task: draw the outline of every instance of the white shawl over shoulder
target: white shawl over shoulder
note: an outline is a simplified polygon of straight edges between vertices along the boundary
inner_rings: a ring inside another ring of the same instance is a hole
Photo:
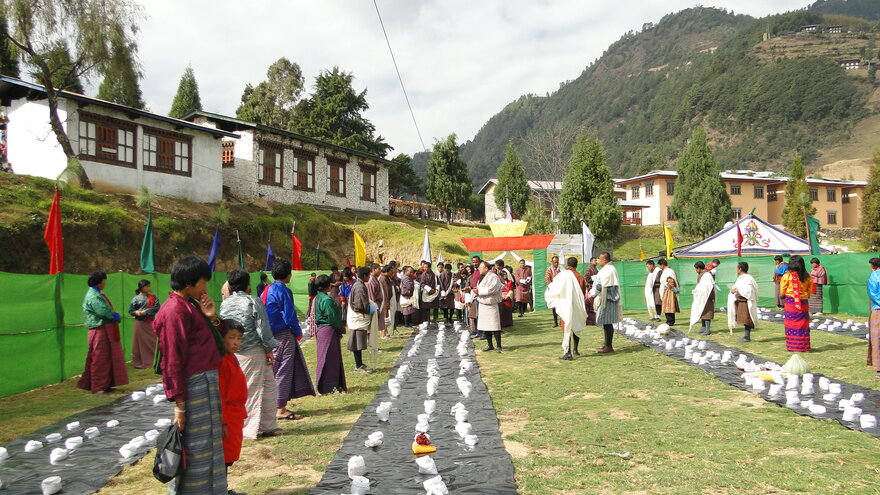
[[[746,273],[739,276],[732,288],[735,288],[742,297],[748,300],[748,310],[753,323],[758,321],[757,311],[758,299],[758,290],[756,280],[749,274]],[[736,295],[729,292],[727,300],[727,311],[728,327],[731,332],[735,325],[736,319],[736,314],[735,305]]]
[[[584,300],[584,295],[576,277],[571,270],[564,270],[556,275],[553,281],[547,288],[545,294],[545,300],[549,308],[554,308],[559,316],[565,323],[566,328],[578,336],[586,326],[587,315]]]

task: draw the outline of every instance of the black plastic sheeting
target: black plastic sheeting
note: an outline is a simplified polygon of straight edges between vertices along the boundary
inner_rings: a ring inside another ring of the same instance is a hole
[[[839,322],[844,325],[848,322],[824,315],[821,316],[810,316],[811,326],[811,331],[822,331],[828,333],[847,336],[863,340],[867,340],[868,329],[866,321],[859,321],[861,327],[856,330],[849,328],[838,327],[834,330],[830,330],[826,328],[818,328],[828,320],[832,323]],[[769,316],[766,320],[762,318],[758,323],[757,329],[760,329],[760,321],[767,321],[780,324],[783,324],[782,309],[774,308],[760,308],[759,316]],[[720,308],[719,313],[724,315],[726,321],[726,308]]]
[[[15,440],[4,446],[8,450],[9,458],[0,465],[0,478],[3,484],[2,495],[42,495],[41,481],[51,476],[60,476],[62,480],[62,495],[92,494],[104,487],[109,479],[115,476],[127,465],[134,463],[148,453],[154,447],[143,448],[131,457],[124,459],[118,449],[134,438],[152,430],[162,431],[164,427],[154,426],[159,418],[173,418],[173,403],[165,401],[155,405],[149,396],[135,402],[128,394],[111,403],[74,415]],[[55,448],[64,448],[65,439],[77,436],[83,437],[83,444],[56,465],[49,464],[49,454]],[[30,439],[43,442],[42,448],[30,453],[24,452],[24,446]],[[91,439],[86,438],[84,431],[90,427],[97,427],[101,435]],[[63,438],[58,442],[48,444],[45,437],[52,433],[60,433]],[[73,431],[67,431],[66,424],[80,421],[80,427]],[[109,429],[105,424],[111,420],[119,420],[119,425]]]
[[[422,339],[419,353],[412,357],[406,356],[414,343],[412,338],[406,343],[389,377],[394,378],[400,365],[409,364],[409,374],[397,398],[392,397],[386,385],[382,387],[352,428],[318,484],[310,490],[310,494],[334,494],[349,493],[351,481],[348,476],[348,459],[355,455],[363,456],[373,495],[426,493],[422,483],[433,476],[420,474],[411,447],[416,431],[417,415],[424,413],[424,400],[436,400],[436,411],[431,415],[429,435],[437,451],[432,456],[439,472],[450,493],[485,494],[516,494],[512,460],[505,450],[493,404],[481,376],[471,342],[467,356],[460,357],[455,349],[460,335],[448,326],[444,340],[444,357],[434,357],[437,330],[433,329]],[[468,422],[472,423],[472,433],[479,437],[479,442],[473,447],[466,445],[454,429],[456,422],[449,410],[460,401],[469,412]],[[436,359],[441,374],[437,393],[432,397],[427,396],[426,384],[428,377],[426,370],[428,359]],[[459,365],[462,358],[472,360],[473,368],[465,374],[473,387],[468,399],[462,395],[456,382],[459,376]],[[389,422],[380,422],[376,415],[376,409],[382,401],[393,402]],[[366,448],[363,443],[371,432],[383,431],[384,442],[376,448]]]
[[[698,334],[687,335],[674,329],[666,339],[659,339],[659,344],[653,344],[654,339],[646,335],[642,338],[626,335],[624,330],[616,329],[617,333],[629,339],[675,359],[700,369],[729,385],[759,396],[767,401],[791,410],[798,414],[822,420],[833,419],[849,429],[861,431],[880,439],[880,427],[862,429],[858,421],[852,422],[843,420],[843,411],[838,409],[838,400],[847,399],[854,393],[864,393],[864,400],[856,406],[862,409],[862,414],[870,414],[880,419],[880,391],[848,383],[826,376],[831,382],[841,384],[842,392],[834,399],[828,402],[823,399],[826,392],[819,388],[819,378],[826,375],[814,373],[814,394],[800,394],[801,400],[809,399],[826,407],[826,414],[812,414],[809,409],[796,405],[787,405],[784,388],[779,396],[770,396],[768,388],[761,392],[757,392],[748,387],[742,377],[743,372],[736,368],[734,364],[740,354],[744,354],[748,360],[760,365],[771,360],[743,351],[735,347],[725,346],[711,340],[700,339]],[[707,343],[705,349],[698,352],[713,351],[719,353],[730,350],[733,356],[727,365],[716,361],[701,365],[695,364],[691,359],[685,359],[685,347],[665,349],[666,340],[680,340],[686,337]],[[647,324],[644,322],[637,321],[636,326],[643,330]]]

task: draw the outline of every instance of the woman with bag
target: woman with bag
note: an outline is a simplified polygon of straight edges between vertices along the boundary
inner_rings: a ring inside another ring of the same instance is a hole
[[[199,257],[192,255],[177,261],[173,266],[170,277],[171,292],[165,304],[160,308],[153,325],[159,339],[162,377],[166,397],[175,402],[173,423],[181,431],[186,462],[178,477],[169,486],[169,492],[174,494],[205,493],[216,495],[226,495],[228,491],[222,443],[222,421],[218,371],[225,349],[220,329],[224,325],[217,316],[215,302],[206,294],[206,285],[213,275],[209,265]]]

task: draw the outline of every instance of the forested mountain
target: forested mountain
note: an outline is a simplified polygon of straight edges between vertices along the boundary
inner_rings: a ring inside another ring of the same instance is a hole
[[[809,6],[808,10],[823,14],[837,14],[860,18],[873,21],[880,20],[880,3],[876,0],[818,0]]]
[[[695,125],[705,126],[722,168],[780,168],[799,152],[809,164],[823,145],[844,139],[858,120],[869,114],[866,105],[871,87],[866,69],[848,74],[838,63],[839,58],[873,56],[875,32],[836,35],[797,33],[801,26],[824,23],[823,15],[805,10],[758,19],[713,8],[693,8],[665,16],[655,25],[647,23],[640,32],[627,32],[575,79],[561,85],[558,90],[544,96],[524,95],[493,116],[461,151],[476,186],[495,174],[509,140],[521,149],[524,139],[533,141],[557,126],[584,129],[602,139],[613,175],[628,176],[651,168],[674,167],[674,161]],[[423,171],[427,156],[415,156],[414,169]],[[528,153],[524,153],[524,169],[529,170]],[[797,41],[797,50],[785,44]]]

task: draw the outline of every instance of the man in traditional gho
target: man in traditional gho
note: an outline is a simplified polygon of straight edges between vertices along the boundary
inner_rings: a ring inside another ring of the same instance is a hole
[[[603,327],[604,337],[604,344],[596,350],[600,353],[610,353],[614,351],[612,343],[615,325],[620,322],[622,311],[620,284],[616,268],[611,264],[612,260],[609,252],[602,252],[598,258],[599,272],[595,277],[593,287],[590,292],[594,299],[594,305],[596,312],[596,325]]]
[[[291,279],[292,269],[289,261],[282,259],[276,259],[272,268],[273,283],[265,289],[262,299],[265,306],[271,330],[278,345],[274,350],[274,359],[273,370],[277,384],[278,400],[276,415],[279,419],[298,419],[302,417],[286,409],[289,400],[310,395],[315,397],[316,393],[312,384],[308,367],[298,341],[302,338],[302,332],[297,315],[292,292],[287,286]]]
[[[810,311],[814,313],[824,313],[823,292],[823,287],[828,284],[828,278],[826,269],[821,264],[820,259],[813,257],[810,262],[812,267],[810,272],[810,276],[812,280],[814,288],[814,292],[810,296],[809,301]]]
[[[438,300],[439,292],[436,274],[430,268],[430,261],[421,260],[421,271],[418,276],[418,278],[421,288],[420,296],[421,300],[420,305],[421,321],[436,321],[438,314],[439,302]],[[431,314],[433,310],[433,317]]]
[[[486,334],[487,346],[482,350],[486,353],[495,349],[498,353],[502,353],[501,339],[501,318],[499,306],[502,296],[502,283],[500,277],[490,270],[490,264],[484,260],[479,266],[480,277],[477,284],[472,290],[475,301],[478,305],[477,330]],[[492,343],[493,336],[497,345],[497,349]]]
[[[381,313],[381,308],[386,304],[385,295],[380,284],[379,279],[381,272],[381,266],[375,262],[370,265],[370,277],[366,284],[370,301],[376,306],[377,310]],[[378,341],[380,337],[385,338],[386,329],[385,324],[385,319],[377,314],[371,325],[371,331],[369,335],[369,349],[372,354],[378,351]]]
[[[560,318],[563,332],[562,346],[563,354],[559,359],[566,360],[573,360],[571,349],[573,339],[573,355],[580,356],[578,349],[581,331],[586,327],[587,315],[584,299],[584,292],[585,284],[584,277],[577,272],[577,259],[571,256],[567,261],[568,269],[561,272],[555,276],[553,282],[546,288],[545,297],[548,307],[555,308]]]
[[[876,377],[880,379],[880,258],[874,257],[869,262],[872,270],[867,282],[867,289],[870,302],[869,331],[868,353],[867,364],[873,368]]]
[[[369,348],[369,333],[376,307],[370,300],[366,283],[371,275],[371,269],[367,267],[360,267],[357,271],[357,277],[348,299],[348,307],[346,320],[350,333],[348,345],[348,350],[353,353],[356,367],[355,371],[359,373],[369,373],[372,371],[363,363],[362,352]]]
[[[527,306],[533,304],[532,291],[532,271],[531,267],[527,265],[525,259],[520,259],[519,265],[514,274],[515,292],[515,300],[519,315],[519,318],[523,316]]]
[[[731,332],[735,323],[742,324],[745,328],[745,332],[743,337],[739,342],[750,342],[750,334],[758,318],[757,314],[758,298],[758,288],[755,279],[748,273],[749,267],[748,262],[739,262],[737,265],[737,270],[738,278],[729,292],[727,306],[728,326]]]
[[[675,324],[675,314],[680,312],[678,297],[678,292],[679,287],[677,279],[677,275],[674,270],[670,268],[666,259],[660,259],[657,266],[662,270],[660,276],[661,284],[659,290],[662,305],[661,309],[666,319],[666,324],[671,326]]]
[[[396,294],[393,280],[395,279],[394,269],[390,264],[382,267],[379,282],[383,296],[383,303],[379,309],[379,319],[385,322],[385,328],[381,333],[381,339],[388,339],[387,330],[389,326],[394,327],[394,321],[396,312],[398,308],[399,300]]]
[[[656,266],[654,260],[648,260],[646,263],[647,275],[644,288],[644,291],[649,317],[652,321],[660,321],[660,315],[662,311],[662,299],[660,295],[661,279],[662,269]]]
[[[443,270],[438,276],[440,294],[439,297],[439,303],[443,316],[445,322],[451,325],[455,307],[455,294],[453,290],[456,276],[452,271],[452,264],[446,264],[444,265],[438,264],[438,266],[443,266]]]
[[[415,277],[414,271],[411,266],[404,266],[400,282],[401,311],[403,316],[403,321],[404,327],[410,329],[414,324],[418,324],[418,319],[420,311],[418,302],[420,301],[418,296],[419,286]]]
[[[716,258],[711,261],[707,264],[706,265],[706,270],[711,274],[713,278],[717,278],[717,267],[721,264],[720,260]]]
[[[701,322],[701,329],[699,333],[705,335],[711,335],[711,322],[714,318],[715,298],[715,290],[714,280],[710,272],[706,270],[706,266],[702,261],[698,261],[694,265],[698,281],[697,285],[692,292],[693,296],[689,329],[698,322]]]
[[[773,280],[775,285],[775,297],[777,308],[783,308],[784,297],[780,291],[780,285],[782,278],[788,270],[788,265],[783,260],[782,256],[777,255],[773,258],[777,266],[774,270]]]
[[[545,270],[545,287],[550,285],[556,275],[560,273],[561,269],[559,267],[559,257],[554,255],[551,259],[551,263],[549,267]],[[559,326],[557,313],[555,309],[553,309],[554,328]]]
[[[587,316],[586,325],[596,325],[596,313],[594,309],[593,298],[590,294],[593,284],[594,277],[598,274],[598,270],[597,266],[598,260],[596,257],[592,257],[584,272],[584,284],[585,305]]]
[[[591,290],[593,282],[593,277],[598,274],[599,270],[597,266],[598,260],[596,257],[591,257],[588,265],[585,269],[584,274],[583,274],[586,286],[586,290]]]

